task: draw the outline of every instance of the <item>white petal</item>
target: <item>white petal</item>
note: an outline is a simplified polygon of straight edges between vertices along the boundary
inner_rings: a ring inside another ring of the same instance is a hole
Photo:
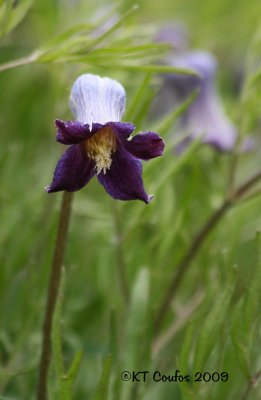
[[[109,78],[102,78],[96,75],[88,74],[84,74],[77,79],[73,85],[70,98],[70,106],[73,113],[78,121],[92,125],[92,123],[101,123],[101,124],[112,121],[116,123],[120,121],[125,110],[125,102],[126,96],[125,91],[121,84],[116,81]]]

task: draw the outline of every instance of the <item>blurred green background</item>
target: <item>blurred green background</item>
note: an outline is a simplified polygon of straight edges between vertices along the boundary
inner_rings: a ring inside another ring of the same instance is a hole
[[[74,196],[73,210],[65,258],[65,282],[61,321],[64,362],[68,369],[75,352],[83,350],[83,358],[73,388],[72,399],[151,399],[255,400],[261,397],[261,387],[250,383],[261,370],[260,345],[260,317],[261,282],[260,241],[256,234],[260,227],[260,197],[257,190],[253,198],[240,202],[227,213],[208,236],[184,276],[158,333],[153,328],[153,323],[180,260],[187,252],[197,233],[220,205],[227,194],[232,169],[235,164],[237,186],[260,169],[260,70],[261,44],[256,31],[260,26],[261,4],[259,0],[216,0],[200,2],[195,0],[163,0],[159,2],[140,0],[138,9],[122,20],[115,30],[101,40],[98,53],[93,32],[114,16],[121,19],[134,3],[128,1],[113,4],[108,1],[5,1],[0,2],[0,60],[2,64],[25,57],[41,49],[41,56],[33,63],[0,72],[1,189],[0,252],[0,400],[31,400],[35,397],[41,341],[41,330],[50,265],[54,246],[61,194],[47,195],[43,189],[51,180],[54,168],[64,147],[55,142],[54,118],[71,119],[67,98],[72,84],[81,73],[89,72],[112,77],[124,85],[127,95],[127,117],[140,129],[149,130],[157,126],[166,143],[165,156],[144,164],[144,181],[147,192],[156,194],[154,201],[147,206],[138,201],[126,203],[112,200],[95,179]],[[148,75],[146,66],[155,64],[165,52],[164,48],[153,46],[155,33],[167,22],[180,21],[187,27],[191,46],[213,52],[219,61],[218,85],[226,111],[242,135],[251,133],[257,142],[254,151],[244,154],[219,154],[197,142],[178,158],[172,151],[174,125],[168,126],[162,120],[156,121],[147,115],[149,102],[161,83],[156,69]],[[145,383],[122,382],[120,375],[124,370],[158,370],[167,375],[173,375],[178,368],[184,376],[198,372],[228,372],[228,382],[154,383],[151,378]],[[52,366],[49,383],[50,399],[62,399],[59,378]],[[105,356],[112,354],[111,370],[105,363],[105,375],[110,371],[109,391],[102,394],[100,382]],[[125,302],[120,275],[124,267],[131,301]],[[259,72],[259,79],[251,86],[252,70]],[[66,31],[66,35],[51,43],[53,38]],[[136,52],[131,46],[142,46]]]

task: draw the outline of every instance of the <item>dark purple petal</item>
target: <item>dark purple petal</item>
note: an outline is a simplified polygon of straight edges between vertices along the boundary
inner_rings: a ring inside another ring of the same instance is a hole
[[[67,145],[76,144],[88,139],[93,136],[96,132],[104,127],[104,125],[96,123],[93,124],[91,130],[88,124],[85,124],[78,121],[63,121],[56,119],[55,124],[57,128],[57,133],[56,140],[61,143]]]
[[[45,189],[48,193],[60,191],[65,190],[69,192],[76,191],[80,189],[88,183],[91,178],[95,175],[95,165],[93,161],[88,158],[84,148],[81,143],[79,144],[70,146],[62,156],[58,162],[55,170],[53,180],[50,186]]]
[[[135,136],[130,140],[122,140],[121,142],[124,148],[134,156],[144,160],[148,160],[162,155],[164,148],[164,143],[163,139],[159,137],[159,135],[153,132],[144,132]]]
[[[141,161],[134,157],[123,148],[119,146],[113,156],[113,160],[109,170],[107,170],[105,174],[102,171],[98,176],[99,182],[103,185],[105,189],[113,198],[121,200],[132,200],[139,199],[147,203],[151,201],[153,196],[148,196],[144,190],[142,178],[142,165]]]
[[[135,129],[135,125],[131,124],[133,123],[123,122],[109,122],[104,125],[109,126],[110,126],[117,138],[120,142],[123,140],[127,140],[128,138]]]

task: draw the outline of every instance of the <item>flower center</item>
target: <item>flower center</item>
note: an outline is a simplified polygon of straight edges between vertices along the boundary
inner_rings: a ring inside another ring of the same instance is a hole
[[[87,154],[89,158],[95,161],[97,173],[98,174],[101,172],[106,173],[106,170],[110,168],[112,161],[112,155],[116,149],[116,138],[112,131],[110,127],[105,127],[96,133],[89,139],[85,141],[85,147]]]

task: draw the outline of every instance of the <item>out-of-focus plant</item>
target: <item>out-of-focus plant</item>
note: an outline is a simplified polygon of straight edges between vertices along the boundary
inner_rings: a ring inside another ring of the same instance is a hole
[[[139,35],[138,40],[135,40],[135,34],[132,28],[125,28],[124,33],[120,35],[120,39],[115,34],[123,24],[138,7],[134,6],[122,16],[115,17],[116,10],[111,11],[111,18],[106,17],[94,24],[81,24],[71,28],[56,37],[30,54],[20,59],[7,62],[0,65],[0,72],[13,68],[33,63],[72,62],[83,63],[87,65],[102,68],[116,68],[120,70],[125,70],[147,72],[174,72],[188,74],[196,73],[192,70],[188,70],[164,65],[160,65],[155,63],[159,55],[165,52],[169,46],[156,43],[147,43],[146,36]]]
[[[259,108],[258,97],[260,48],[257,34],[247,53],[246,44],[257,20],[257,1],[253,0],[253,9],[245,1],[239,0],[236,7],[225,0],[216,0],[206,3],[191,2],[190,7],[184,7],[184,1],[175,0],[175,18],[181,16],[192,25],[194,48],[205,48],[217,55],[220,65],[218,78],[228,117],[234,121],[239,133],[239,143],[249,132],[255,136],[256,146],[251,154],[243,154],[237,146],[229,153],[220,155],[196,139],[177,157],[172,151],[179,140],[173,134],[173,125],[195,100],[196,92],[191,93],[186,101],[159,118],[148,113],[158,84],[160,72],[177,72],[176,68],[162,65],[162,60],[170,46],[153,43],[152,35],[158,30],[155,21],[147,26],[149,16],[157,9],[157,18],[164,13],[164,6],[174,11],[173,2],[150,3],[142,0],[137,15],[141,23],[122,18],[118,8],[99,21],[88,17],[93,11],[91,4],[83,5],[90,23],[86,23],[85,16],[74,22],[80,1],[72,4],[55,2],[59,10],[71,10],[68,20],[74,27],[62,29],[64,14],[55,28],[55,32],[65,31],[65,35],[46,43],[49,19],[39,16],[37,7],[1,43],[1,61],[14,60],[24,54],[39,54],[39,61],[26,56],[23,60],[2,64],[1,85],[1,144],[0,148],[1,182],[0,202],[2,207],[0,237],[2,244],[0,251],[0,392],[4,399],[34,398],[40,347],[40,326],[58,213],[57,197],[44,194],[44,186],[50,177],[57,158],[58,145],[53,146],[53,129],[49,123],[58,115],[67,120],[67,104],[63,99],[68,93],[67,82],[86,72],[112,77],[122,82],[128,92],[128,99],[125,120],[134,122],[137,127],[159,132],[166,142],[165,155],[145,165],[143,177],[149,193],[155,193],[156,199],[147,207],[140,202],[116,202],[104,194],[103,188],[93,180],[75,196],[67,253],[65,258],[66,280],[59,296],[52,329],[54,362],[50,370],[48,391],[50,399],[65,398],[110,400],[114,398],[148,400],[168,399],[254,400],[260,397],[260,357],[257,350],[260,342],[260,239],[256,232],[260,227]],[[234,72],[229,66],[242,65],[245,52],[248,66],[241,101],[230,88],[230,79]],[[155,382],[152,378],[154,371],[174,377],[177,370],[183,375],[190,374],[191,382]],[[135,370],[150,371],[146,382],[127,382],[121,379],[121,373]],[[38,23],[45,38],[36,45],[33,39]],[[210,381],[192,382],[198,369]],[[11,69],[24,64],[23,68]]]
[[[22,20],[30,9],[33,3],[33,0],[1,0],[0,3],[0,39],[6,35],[14,29]]]

